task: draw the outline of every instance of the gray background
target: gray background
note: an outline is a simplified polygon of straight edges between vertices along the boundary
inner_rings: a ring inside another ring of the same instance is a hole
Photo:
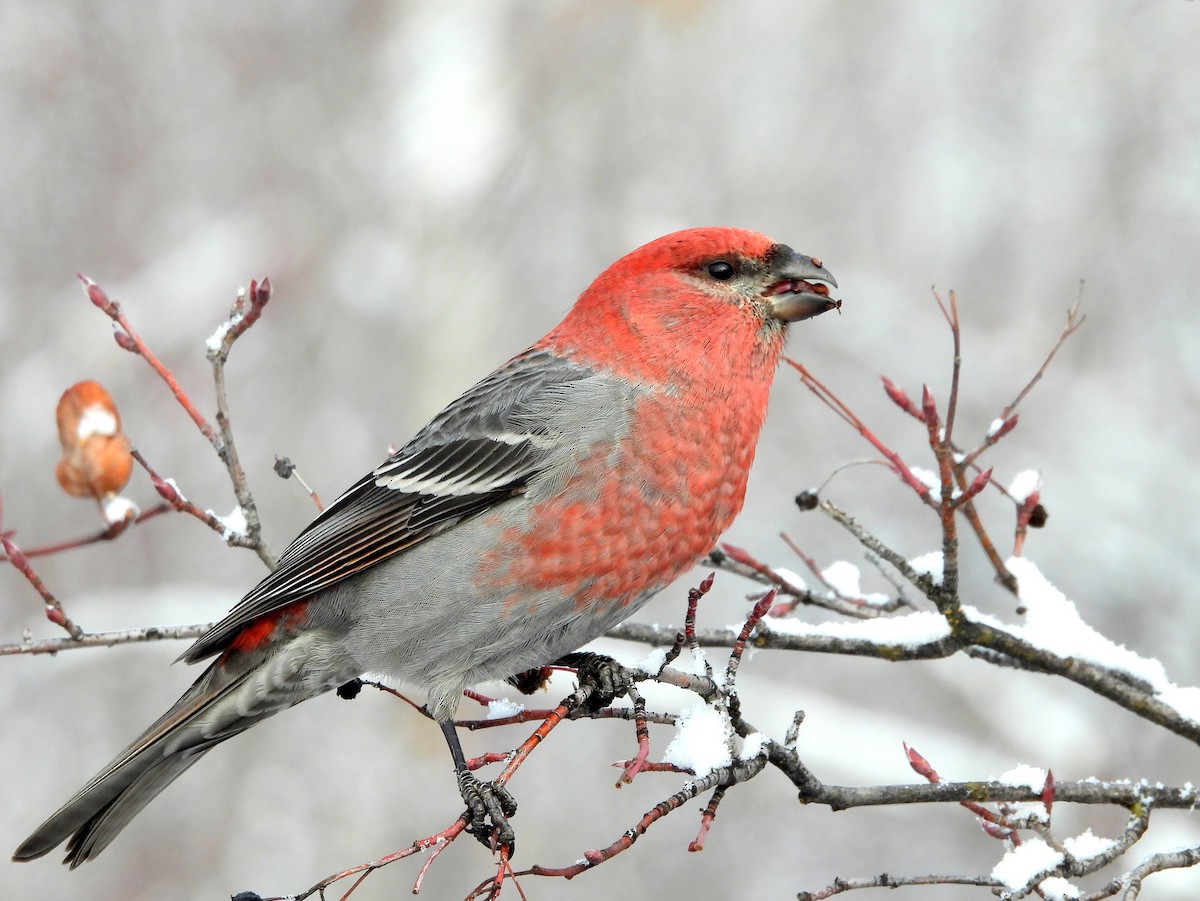
[[[214,408],[202,342],[225,315],[238,283],[269,274],[277,291],[264,319],[236,348],[228,372],[239,444],[277,553],[312,514],[307,497],[269,471],[274,454],[290,455],[328,501],[480,376],[543,333],[606,263],[646,240],[683,226],[724,223],[758,229],[824,260],[840,281],[845,311],[795,328],[790,348],[915,464],[930,466],[921,433],[877,389],[883,372],[917,395],[923,381],[945,398],[950,344],[928,287],[957,288],[964,324],[963,443],[978,435],[1038,365],[1083,280],[1087,322],[1022,411],[1021,427],[991,456],[1002,482],[1029,466],[1042,470],[1051,521],[1026,550],[1097,626],[1133,649],[1162,659],[1178,683],[1196,684],[1197,445],[1200,392],[1194,288],[1200,278],[1200,9],[1192,2],[664,2],[282,3],[0,5],[0,479],[6,528],[28,547],[97,529],[95,511],[56,490],[53,404],[71,381],[95,376],[115,393],[133,441],[198,504],[226,513],[234,503],[215,457],[144,363],[119,350],[73,277],[83,271],[109,290],[207,413]],[[405,707],[369,692],[352,705],[327,697],[288,713],[209,756],[146,812],[99,861],[71,874],[50,861],[0,867],[6,897],[219,898],[243,889],[282,894],[446,826],[459,806],[440,734]],[[912,780],[899,743],[916,745],[949,778],[987,777],[1021,762],[1052,767],[1059,778],[1195,779],[1196,749],[1066,685],[965,660],[914,665],[760,653],[742,667],[751,720],[779,737],[797,706],[809,711],[800,750],[823,780],[861,784]],[[700,806],[670,816],[625,855],[572,883],[524,880],[530,897],[791,897],[842,874],[988,871],[1002,852],[960,808],[830,812],[797,807],[790,785],[770,774],[728,795],[702,855],[686,854]],[[167,644],[4,661],[0,847],[9,849],[179,694],[194,674],[167,665],[183,646]],[[89,630],[216,619],[262,574],[261,564],[184,517],[161,517],[120,540],[38,562],[39,572]],[[633,753],[631,729],[606,723],[565,726],[517,777],[519,864],[565,865],[614,839],[680,782],[653,774],[616,793],[608,762]],[[779,375],[746,508],[728,537],[774,563],[801,569],[777,535],[784,530],[824,564],[859,553],[825,518],[796,511],[790,497],[870,450],[785,371]],[[842,472],[827,492],[910,557],[937,547],[936,521],[880,466]],[[54,635],[26,583],[0,570],[0,639]],[[427,897],[460,897],[492,868],[481,848],[459,844],[426,877]],[[721,626],[745,616],[747,584],[723,575],[701,611],[702,624]],[[973,603],[1010,619],[1013,604],[992,587],[981,554],[963,545]],[[406,893],[419,866],[411,861],[370,877],[356,899]],[[1161,846],[1198,842],[1194,815],[1160,813],[1152,830]],[[1120,815],[1059,812],[1061,832],[1117,833]],[[1195,898],[1200,874],[1154,878],[1142,898]],[[653,623],[682,619],[683,583],[638,616]],[[525,730],[467,736],[469,754],[515,745]],[[993,501],[983,506],[1003,547],[1010,511]],[[909,897],[986,897],[951,888],[912,890]],[[147,507],[154,493],[139,479],[128,493]],[[612,645],[630,663],[645,649]]]

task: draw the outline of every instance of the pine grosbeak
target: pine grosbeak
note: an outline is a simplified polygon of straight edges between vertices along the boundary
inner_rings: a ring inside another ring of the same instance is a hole
[[[286,708],[372,672],[427,691],[427,708],[447,738],[477,832],[485,815],[504,844],[513,842],[507,818],[516,808],[503,787],[479,783],[467,770],[451,719],[464,687],[553,663],[621,622],[706,553],[739,511],[787,325],[836,307],[826,287],[837,283],[819,262],[755,232],[705,227],[671,234],[635,250],[602,272],[551,332],[454,401],[409,442],[325,509],[287,548],[276,569],[182,656],[187,662],[216,658],[177,702],[23,843],[13,859],[36,859],[69,838],[66,861],[74,867],[98,855],[145,805],[212,747]]]

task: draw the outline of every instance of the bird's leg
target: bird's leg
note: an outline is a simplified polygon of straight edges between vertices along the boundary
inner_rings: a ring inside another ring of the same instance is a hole
[[[576,670],[580,683],[591,685],[594,690],[579,710],[583,713],[594,713],[608,706],[617,698],[626,694],[635,683],[632,672],[612,658],[605,655],[589,652],[576,652],[566,655],[556,661],[557,665],[570,667]]]
[[[469,770],[452,720],[446,720],[439,723],[447,742],[454,762],[460,794],[467,805],[467,820],[466,831],[490,848],[507,845],[510,859],[515,851],[515,835],[508,818],[514,815],[518,805],[504,785],[493,782],[480,782]]]

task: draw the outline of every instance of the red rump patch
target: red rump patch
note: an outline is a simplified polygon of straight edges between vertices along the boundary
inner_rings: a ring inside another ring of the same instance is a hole
[[[244,653],[260,648],[271,640],[280,626],[284,632],[294,628],[306,613],[309,601],[307,599],[294,602],[255,620],[237,633],[222,656],[222,660],[232,652]]]

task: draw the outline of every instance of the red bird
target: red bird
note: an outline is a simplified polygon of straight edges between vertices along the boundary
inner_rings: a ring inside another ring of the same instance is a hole
[[[182,657],[190,662],[216,657],[181,699],[18,847],[14,860],[37,859],[68,839],[66,862],[74,867],[98,855],[145,805],[211,748],[284,709],[373,672],[427,690],[429,711],[446,734],[474,833],[511,845],[514,802],[503,787],[480,782],[467,770],[451,719],[464,687],[550,664],[618,625],[707,552],[739,511],[787,325],[841,305],[828,297],[835,280],[819,262],[757,233],[729,228],[701,228],[670,234],[632,252],[602,272],[553,331],[451,403],[406,445],[349,489],[294,540],[271,573]]]

